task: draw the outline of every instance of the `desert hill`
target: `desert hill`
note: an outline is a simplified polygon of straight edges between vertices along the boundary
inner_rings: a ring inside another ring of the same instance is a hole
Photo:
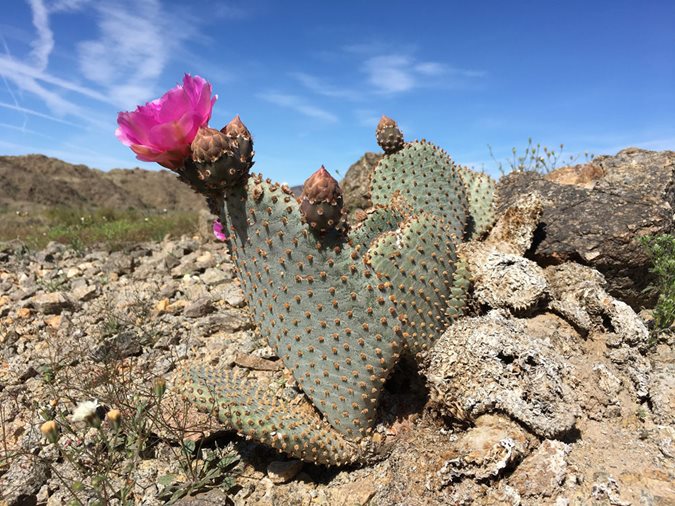
[[[166,171],[151,171],[138,168],[132,169],[114,169],[108,172],[90,168],[84,165],[74,165],[58,159],[36,154],[20,156],[0,156],[0,208],[11,209],[24,209],[37,206],[41,207],[60,206],[72,208],[158,209],[187,210],[197,210],[205,207],[202,197],[194,193],[185,185],[179,182],[173,173]]]

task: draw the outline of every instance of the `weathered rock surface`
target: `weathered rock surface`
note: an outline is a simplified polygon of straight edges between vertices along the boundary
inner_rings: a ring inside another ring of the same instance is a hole
[[[340,184],[344,194],[344,207],[345,211],[351,214],[358,210],[365,210],[371,207],[372,203],[370,199],[370,179],[372,172],[377,164],[382,158],[382,153],[377,153],[367,152],[356,162],[349,168]]]
[[[426,373],[429,384],[431,400],[441,411],[461,420],[475,420],[478,416],[495,412],[502,412],[517,420],[541,437],[562,437],[573,429],[579,410],[567,376],[569,372],[553,343],[552,336],[545,333],[534,335],[525,320],[510,317],[508,313],[495,310],[482,317],[463,319],[451,326],[433,348]]]
[[[636,240],[640,236],[672,232],[675,206],[674,173],[675,167],[675,151],[653,152],[629,147],[614,156],[596,157],[591,164],[559,169],[545,176],[534,172],[513,173],[501,179],[498,184],[499,211],[507,210],[519,197],[537,191],[544,200],[542,223],[530,252],[532,258],[544,266],[569,261],[575,261],[593,267],[602,273],[608,281],[608,292],[638,310],[642,307],[650,307],[657,301],[655,292],[643,293],[652,281],[649,271],[649,260],[643,248]]]

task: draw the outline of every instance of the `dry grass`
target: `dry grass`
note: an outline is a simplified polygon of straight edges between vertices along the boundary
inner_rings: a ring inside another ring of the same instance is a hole
[[[52,208],[44,211],[32,213],[4,211],[0,213],[0,241],[19,240],[31,249],[39,250],[51,241],[61,242],[79,250],[96,245],[102,245],[112,250],[120,249],[127,245],[140,242],[160,240],[168,234],[179,236],[183,234],[193,234],[197,229],[197,213],[185,211],[169,211],[165,212],[153,211],[103,209],[88,210],[65,208]]]

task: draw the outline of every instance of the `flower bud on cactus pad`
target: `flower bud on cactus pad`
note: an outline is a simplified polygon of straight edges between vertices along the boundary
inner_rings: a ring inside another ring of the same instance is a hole
[[[302,194],[300,198],[301,204],[300,208],[304,221],[310,224],[313,230],[322,233],[335,228],[339,223],[342,216],[343,198],[342,191],[338,183],[328,172],[323,166],[305,181]]]
[[[376,137],[378,145],[381,147],[386,154],[391,154],[400,150],[404,145],[404,140],[402,131],[398,127],[395,121],[383,115],[376,129]]]
[[[233,141],[233,145],[235,149],[235,154],[241,162],[241,163],[248,164],[249,168],[253,165],[252,161],[254,154],[252,137],[248,129],[243,123],[238,114],[220,131]]]
[[[192,153],[192,159],[198,180],[206,189],[221,190],[226,187],[231,187],[240,183],[248,174],[249,169],[252,164],[242,161],[239,152],[239,147],[236,139],[233,139],[221,131],[206,127],[201,127],[191,145]]]

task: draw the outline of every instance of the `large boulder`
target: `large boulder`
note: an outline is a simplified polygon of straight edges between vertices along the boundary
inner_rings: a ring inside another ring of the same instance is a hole
[[[340,184],[344,194],[344,209],[351,214],[355,211],[360,210],[365,210],[371,207],[372,203],[370,197],[370,177],[376,165],[383,157],[383,153],[378,153],[366,152],[358,161],[351,165]]]
[[[537,191],[544,199],[542,224],[537,232],[529,255],[541,265],[554,265],[569,261],[574,261],[595,268],[606,277],[610,294],[628,303],[635,309],[653,306],[658,295],[651,286],[653,279],[649,273],[650,260],[638,240],[641,236],[673,232],[675,151],[654,152],[630,147],[614,156],[600,156],[588,164],[561,168],[546,175],[533,172],[511,173],[498,182],[498,213],[508,208],[521,196]]]

